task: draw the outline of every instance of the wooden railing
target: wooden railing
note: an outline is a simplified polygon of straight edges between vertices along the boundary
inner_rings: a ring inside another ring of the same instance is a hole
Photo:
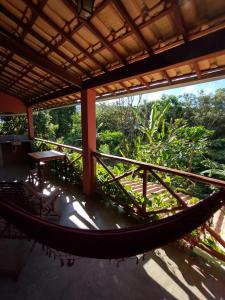
[[[66,156],[66,158],[67,166],[72,167],[75,171],[76,167],[75,165],[78,160],[82,159],[82,149],[77,147],[72,146],[51,141],[39,138],[34,138],[34,140],[39,142],[44,145],[48,145],[47,144],[54,146],[56,150],[61,152],[65,152]],[[69,154],[74,152],[79,154],[76,158],[72,159],[70,159]],[[69,172],[67,172],[67,178],[68,180],[68,176]],[[82,175],[81,173],[79,177],[83,176]]]
[[[115,197],[113,200],[126,209],[135,213],[145,218],[149,218],[149,216],[155,213],[158,214],[162,214],[169,213],[187,208],[189,204],[181,198],[179,194],[167,183],[157,172],[181,177],[193,182],[200,182],[208,185],[212,185],[219,188],[225,188],[225,181],[195,174],[170,168],[147,163],[126,158],[97,152],[93,152],[92,154],[96,159],[97,163],[101,165],[112,178],[100,183],[98,181],[98,187],[101,188],[110,184],[115,183],[115,184],[129,200],[129,204],[124,203]],[[136,200],[134,195],[128,191],[120,181],[120,180],[130,176],[138,176],[142,181],[142,197],[147,198],[147,191],[148,177],[152,176],[170,195],[176,199],[177,205],[170,208],[162,208],[149,212],[145,202],[141,204]],[[46,140],[45,139],[35,138],[35,141],[55,146],[57,150],[62,152],[65,149],[70,152],[75,152],[80,154],[75,160],[71,160],[67,157],[68,164],[74,167],[74,164],[77,160],[82,158],[82,149],[72,146]],[[122,174],[118,175],[115,175],[110,167],[102,160],[110,160],[114,165],[119,162],[129,166],[136,166],[132,170],[128,170]],[[207,245],[199,239],[194,246],[196,246],[221,260],[225,261],[225,255],[224,255]],[[212,236],[214,240],[218,243],[225,249],[225,240],[214,230],[208,224],[204,224],[203,228]]]
[[[151,211],[150,214],[155,213],[159,214],[170,213],[170,212],[187,208],[189,206],[187,202],[183,200],[173,188],[163,180],[163,177],[158,175],[158,172],[166,174],[170,174],[176,176],[184,178],[192,182],[200,182],[208,185],[212,185],[219,188],[225,188],[225,181],[195,174],[183,171],[165,167],[147,163],[142,162],[131,159],[100,153],[95,151],[93,154],[98,162],[108,173],[112,178],[100,184],[100,188],[101,187],[114,182],[129,199],[133,207],[134,212],[144,217],[149,217],[149,212],[147,211],[145,203],[141,205],[136,201],[132,194],[127,191],[124,186],[120,181],[120,180],[132,175],[136,174],[141,173],[142,185],[142,196],[145,197],[147,196],[147,190],[148,176],[150,175],[162,185],[177,201],[178,206],[175,206],[171,209],[163,208],[155,211]],[[119,162],[124,164],[129,165],[135,166],[135,169],[128,171],[118,176],[114,175],[112,170],[107,165],[102,159],[106,159],[114,162]],[[203,242],[197,241],[197,246],[202,249],[221,260],[225,261],[225,256],[219,252],[213,249],[208,246]],[[206,231],[211,235],[216,242],[218,242],[225,250],[225,242],[223,238],[214,230],[206,223],[203,226]],[[127,205],[123,205],[121,202],[119,203],[127,209]]]
[[[38,141],[46,144],[50,144],[55,146],[59,149],[64,149],[62,148],[69,149],[71,151],[76,152],[82,154],[82,149],[77,147],[72,146],[64,144],[62,144],[55,142],[39,138],[34,138],[35,141]]]
[[[147,163],[142,162],[126,158],[112,155],[96,152],[92,154],[96,157],[98,163],[100,163],[110,175],[113,178],[103,183],[105,185],[110,183],[115,182],[120,189],[131,199],[132,198],[129,193],[128,193],[120,182],[120,180],[128,176],[138,173],[142,172],[143,185],[143,189],[142,196],[146,198],[147,190],[147,184],[148,180],[147,180],[149,173],[177,200],[178,204],[183,208],[187,207],[187,204],[156,172],[156,171],[182,177],[191,181],[201,182],[206,184],[215,186],[221,188],[225,188],[225,181],[220,180],[183,171],[165,167]],[[129,165],[135,165],[136,167],[134,170],[128,171],[116,177],[113,173],[109,168],[103,161],[103,159],[110,159],[111,161],[115,161],[123,163]],[[135,206],[142,214],[145,207],[139,207],[135,201]],[[134,203],[134,199],[130,200]]]

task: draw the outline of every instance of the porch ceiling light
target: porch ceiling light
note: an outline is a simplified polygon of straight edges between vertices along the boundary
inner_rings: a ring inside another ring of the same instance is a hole
[[[77,16],[82,20],[88,20],[92,17],[94,8],[94,4],[95,0],[72,0],[72,1],[75,6],[77,10]]]

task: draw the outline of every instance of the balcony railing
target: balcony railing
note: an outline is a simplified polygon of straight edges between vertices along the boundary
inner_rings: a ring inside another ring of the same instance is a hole
[[[92,153],[96,159],[97,165],[97,190],[105,193],[115,202],[126,210],[140,216],[145,220],[149,220],[155,216],[164,216],[173,214],[179,210],[183,210],[193,204],[193,198],[195,202],[202,200],[192,196],[186,197],[180,192],[178,187],[174,186],[174,179],[180,178],[187,181],[189,186],[193,186],[193,184],[200,183],[217,188],[225,188],[225,181],[170,168],[147,163],[125,158],[97,152]],[[219,229],[215,230],[212,225],[210,220],[198,230],[197,235],[191,235],[185,238],[191,246],[196,246],[212,255],[220,260],[225,261],[225,256],[223,252],[225,248],[225,242],[221,235]],[[44,145],[48,145],[59,151],[64,151],[68,156],[67,160],[70,167],[76,167],[76,162],[82,158],[82,149],[71,146],[36,138],[35,140]],[[150,182],[157,186],[161,186],[163,192],[162,196],[164,198],[159,207],[153,203],[157,193],[152,192],[149,196],[149,186]],[[137,192],[133,192],[128,183],[134,180],[142,187]],[[213,248],[205,241],[204,236],[207,233],[210,238],[217,246]],[[125,165],[123,174],[117,171],[115,175],[115,167],[119,164]],[[69,154],[75,152],[79,155],[74,159],[69,158]],[[175,177],[168,181],[167,175]],[[224,219],[224,211],[220,215]],[[98,170],[101,165],[102,170]],[[125,177],[130,179],[125,181]],[[165,207],[161,206],[165,203]],[[106,188],[109,186],[113,188]],[[103,174],[102,169],[105,173]]]
[[[82,174],[82,165],[81,161],[82,157],[82,149],[77,147],[72,146],[58,143],[52,141],[44,140],[46,139],[35,138],[34,140],[37,145],[37,148],[41,150],[54,149],[60,152],[64,152],[66,155],[66,166],[67,170],[66,171],[64,167],[60,169],[65,171],[67,175],[67,179],[68,181],[73,182],[80,183]],[[57,172],[63,176],[66,175],[61,172]],[[59,163],[59,168],[60,166],[60,161]],[[69,177],[68,174],[69,174],[71,175]]]

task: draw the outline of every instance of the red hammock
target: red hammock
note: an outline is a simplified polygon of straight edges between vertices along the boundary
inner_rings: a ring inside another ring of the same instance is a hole
[[[51,223],[31,214],[13,203],[14,199],[18,198],[18,192],[10,191],[8,198],[6,193],[0,194],[0,215],[9,222],[17,227],[29,237],[47,246],[66,253],[79,256],[97,258],[116,258],[127,257],[143,253],[176,240],[198,227],[209,219],[218,209],[224,205],[225,201],[225,192],[223,189],[195,205],[185,210],[174,215],[161,220],[154,221],[150,223],[127,228],[107,230],[97,230],[75,229]],[[21,190],[21,195],[24,196]]]

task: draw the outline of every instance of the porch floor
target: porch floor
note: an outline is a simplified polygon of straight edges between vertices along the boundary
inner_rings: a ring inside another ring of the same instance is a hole
[[[0,271],[7,268],[11,274],[20,271],[17,280],[13,280],[5,276],[0,279],[0,294],[2,300],[21,299],[43,299],[47,300],[70,299],[170,299],[225,299],[224,287],[225,283],[225,269],[213,260],[206,260],[188,250],[179,248],[178,244],[174,243],[147,253],[144,260],[139,261],[137,266],[135,258],[126,259],[122,262],[84,258],[79,258],[73,267],[60,266],[60,262],[48,257],[39,245],[35,245],[31,253],[32,242],[22,241],[6,241],[0,240]],[[63,185],[56,204],[56,209],[59,216],[59,224],[84,228],[116,228],[128,226],[137,222],[133,219],[125,215],[122,210],[105,204],[96,199],[86,199],[78,188],[68,185]],[[0,168],[0,181],[26,180],[27,175],[27,168],[23,166],[11,166],[6,168]],[[55,186],[56,182],[52,181],[46,186],[49,191]]]

